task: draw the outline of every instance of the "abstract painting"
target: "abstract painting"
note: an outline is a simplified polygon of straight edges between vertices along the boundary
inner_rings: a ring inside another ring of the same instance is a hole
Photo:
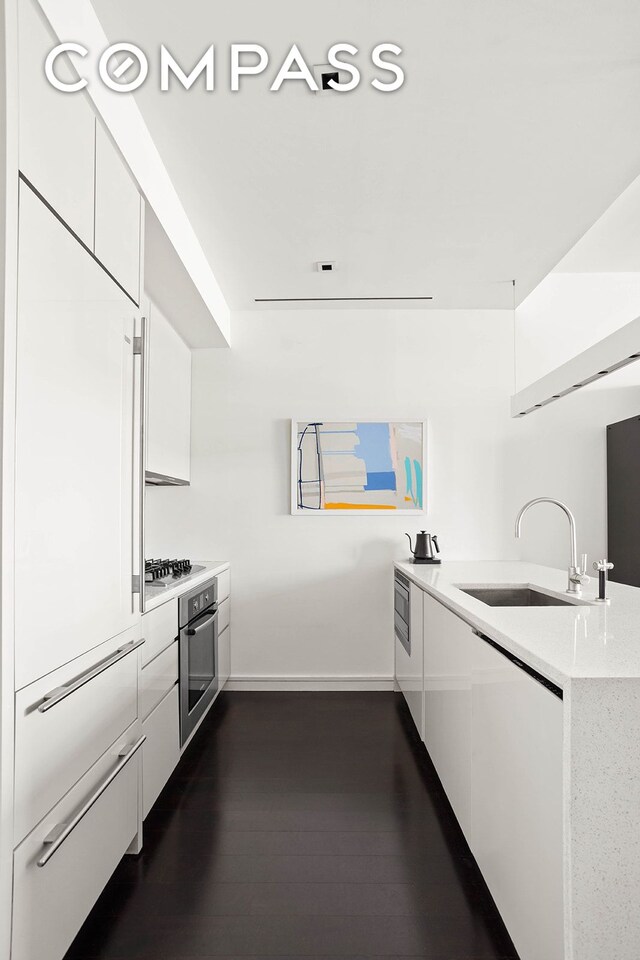
[[[425,483],[425,443],[426,431],[424,421],[353,421],[338,422],[293,420],[292,425],[292,514],[343,513],[418,513],[424,511]]]

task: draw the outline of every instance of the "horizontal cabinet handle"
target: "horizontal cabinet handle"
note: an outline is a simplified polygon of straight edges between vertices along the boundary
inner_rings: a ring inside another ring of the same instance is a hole
[[[139,647],[145,642],[144,638],[132,641],[117,650],[111,655],[84,673],[71,683],[58,687],[44,695],[43,702],[39,704],[38,711],[42,713],[46,712],[70,695],[119,661]]]
[[[146,735],[142,735],[134,744],[124,747],[119,755],[120,759],[109,775],[105,778],[88,800],[87,800],[68,823],[57,824],[43,840],[43,845],[47,847],[46,851],[37,861],[37,866],[41,868],[45,866],[113,781],[133,757],[146,739]]]

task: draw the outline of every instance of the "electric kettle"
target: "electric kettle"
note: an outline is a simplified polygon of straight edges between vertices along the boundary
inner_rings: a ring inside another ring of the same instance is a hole
[[[411,537],[408,533],[404,535],[408,537],[414,563],[435,564],[441,563],[441,560],[434,555],[434,547],[436,554],[440,552],[436,535],[432,535],[421,530],[416,536],[415,551],[413,548]]]

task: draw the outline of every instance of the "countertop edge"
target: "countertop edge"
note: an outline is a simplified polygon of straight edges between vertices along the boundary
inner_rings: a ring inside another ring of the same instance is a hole
[[[212,577],[216,576],[230,568],[230,561],[206,561],[198,560],[193,562],[206,567],[195,575],[177,583],[172,587],[155,596],[145,598],[145,605],[144,616],[153,610],[178,597],[187,591],[199,585]]]
[[[417,578],[410,570],[408,561],[394,561],[394,569],[398,569],[414,584],[439,602],[474,630],[478,631],[505,648],[509,652],[518,656],[529,666],[537,671],[548,679],[564,689],[573,677],[555,668],[546,661],[536,656],[530,650],[499,630],[495,626],[484,621],[467,608],[455,603],[455,601],[432,585]]]

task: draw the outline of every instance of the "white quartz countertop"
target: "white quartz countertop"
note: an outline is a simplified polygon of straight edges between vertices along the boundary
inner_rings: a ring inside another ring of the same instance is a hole
[[[640,588],[609,582],[610,605],[590,603],[568,606],[528,607],[491,607],[461,591],[458,586],[526,585],[537,586],[563,595],[567,585],[567,571],[521,562],[463,562],[443,560],[442,565],[416,565],[407,561],[397,561],[394,566],[417,585],[441,602],[480,632],[491,638],[552,681],[562,686],[573,678],[640,678]],[[583,589],[581,601],[593,601],[597,595],[597,575]]]
[[[208,561],[194,560],[192,564],[202,566],[203,569],[194,574],[176,580],[175,584],[165,588],[161,588],[145,585],[145,614],[160,606],[164,603],[198,586],[202,583],[229,568],[231,562],[218,560]]]

